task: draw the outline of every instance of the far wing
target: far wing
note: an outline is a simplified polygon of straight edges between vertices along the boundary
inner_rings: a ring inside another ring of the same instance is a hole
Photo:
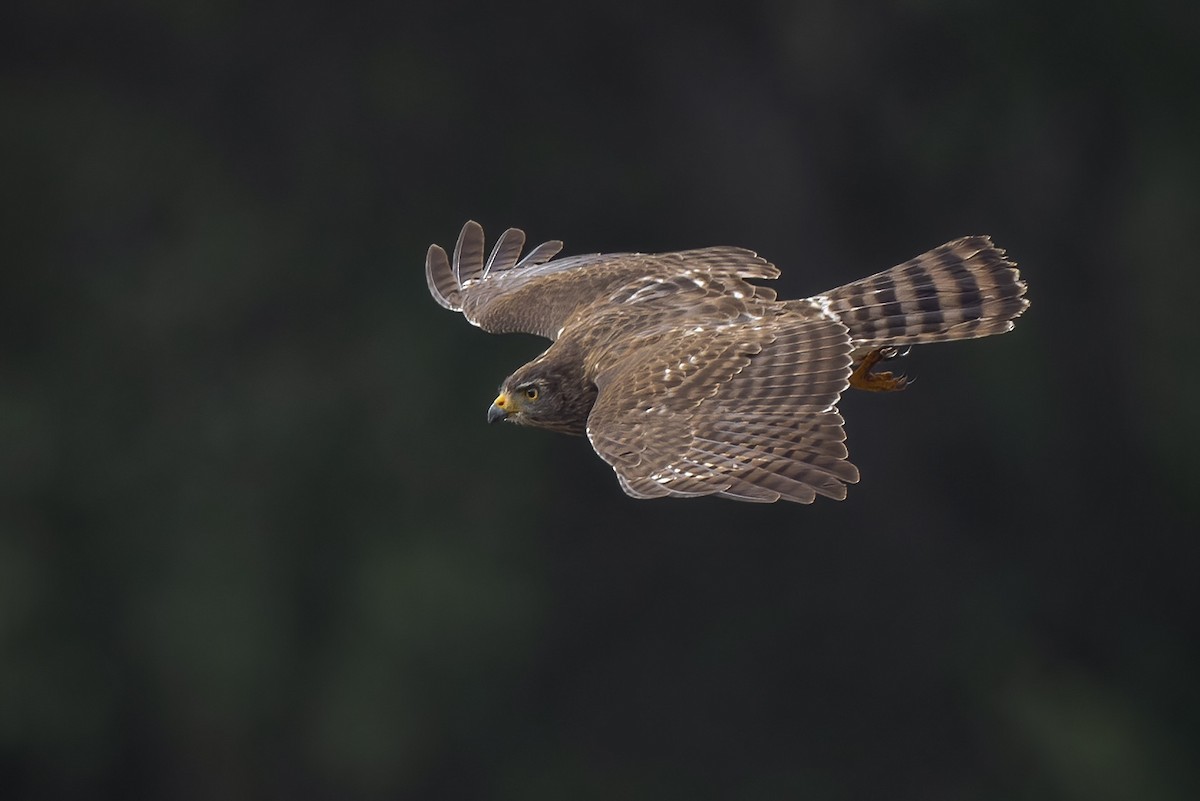
[[[718,495],[749,501],[772,502],[780,499],[809,504],[818,494],[837,499],[845,498],[846,484],[858,481],[858,470],[846,460],[845,436],[835,404],[847,385],[850,368],[850,340],[844,325],[815,313],[809,316],[787,315],[754,323],[685,329],[666,347],[647,347],[633,353],[598,379],[599,395],[588,421],[588,436],[598,454],[614,467],[624,491],[635,497]]]
[[[452,260],[441,246],[432,245],[427,252],[426,273],[430,292],[440,305],[451,310],[463,312],[470,322],[490,332],[525,332],[555,339],[567,318],[578,308],[601,300],[628,283],[673,279],[690,270],[707,278],[777,278],[778,269],[751,251],[732,247],[718,247],[662,254],[591,254],[552,260],[563,246],[559,240],[543,243],[518,260],[526,235],[513,227],[503,233],[485,262],[483,229],[471,220],[463,227]],[[770,290],[758,288],[759,295],[774,297]]]

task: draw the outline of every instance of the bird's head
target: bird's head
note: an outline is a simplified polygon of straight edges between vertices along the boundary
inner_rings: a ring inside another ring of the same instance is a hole
[[[504,420],[518,424],[578,434],[583,432],[594,395],[593,389],[585,402],[580,396],[587,394],[584,387],[572,387],[559,375],[545,366],[533,363],[522,368],[505,380],[488,411],[488,423]]]

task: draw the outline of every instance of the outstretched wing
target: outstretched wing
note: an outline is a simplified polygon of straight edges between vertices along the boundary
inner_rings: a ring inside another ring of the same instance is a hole
[[[426,277],[431,294],[444,308],[462,312],[471,323],[493,333],[524,332],[555,339],[565,322],[578,308],[603,300],[625,284],[675,280],[691,270],[707,278],[777,278],[779,269],[750,251],[730,246],[652,255],[635,253],[594,254],[552,259],[562,248],[561,241],[544,242],[519,260],[526,236],[518,229],[507,229],[485,261],[483,229],[471,220],[462,229],[452,260],[441,246],[431,245],[426,256]],[[774,297],[771,291],[757,288],[759,297]]]
[[[797,311],[737,324],[699,325],[681,331],[673,340],[634,351],[597,378],[599,394],[588,421],[587,435],[598,454],[614,467],[624,491],[635,497],[719,495],[742,500],[812,502],[817,494],[837,499],[845,498],[846,484],[858,481],[858,471],[848,460],[842,419],[835,406],[848,383],[851,343],[846,327],[813,307],[807,315]]]

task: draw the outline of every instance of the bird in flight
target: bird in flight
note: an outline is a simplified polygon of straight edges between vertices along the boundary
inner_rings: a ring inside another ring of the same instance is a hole
[[[485,260],[483,229],[471,220],[463,228],[451,259],[438,244],[429,248],[425,265],[429,290],[437,302],[490,333],[523,332],[547,337],[552,345],[505,380],[486,418],[586,436],[599,456],[612,466],[625,493],[638,498],[715,495],[743,501],[811,503],[817,495],[841,500],[860,474],[849,460],[838,399],[849,388],[879,392],[902,390],[907,379],[875,368],[915,344],[982,337],[1007,332],[1029,304],[1017,268],[985,235],[960,238],[877,274],[807,298],[779,301],[774,290],[749,281],[777,278],[780,270],[751,250],[724,246],[657,254],[627,253],[581,255],[555,259],[564,243],[547,241],[520,258],[526,235],[515,227],[504,231]]]

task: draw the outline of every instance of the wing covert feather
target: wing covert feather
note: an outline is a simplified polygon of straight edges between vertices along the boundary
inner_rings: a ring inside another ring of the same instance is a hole
[[[598,454],[613,466],[626,493],[638,497],[718,495],[759,502],[786,500],[808,504],[818,495],[839,499],[846,497],[846,484],[858,481],[858,470],[846,460],[845,435],[835,404],[848,383],[850,342],[846,327],[829,318],[780,315],[775,320],[688,331],[669,344],[645,347],[614,367],[597,382],[600,391],[588,422],[588,435]]]
[[[445,308],[463,312],[470,322],[491,332],[527,332],[555,339],[566,320],[576,311],[603,300],[622,285],[656,279],[663,281],[683,275],[737,279],[778,277],[778,269],[751,251],[732,247],[719,247],[652,255],[636,253],[590,254],[554,259],[563,244],[555,239],[534,247],[524,259],[517,261],[526,236],[518,228],[505,231],[485,263],[483,229],[470,220],[461,231],[452,260],[440,246],[430,246],[426,262],[427,282],[432,296]],[[759,286],[746,290],[773,300],[774,293]]]

